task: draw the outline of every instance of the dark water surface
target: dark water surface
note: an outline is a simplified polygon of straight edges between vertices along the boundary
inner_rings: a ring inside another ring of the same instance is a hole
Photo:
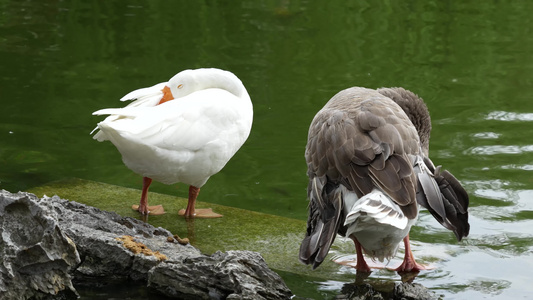
[[[442,164],[464,183],[471,196],[471,235],[461,244],[424,211],[411,236],[415,255],[437,268],[420,274],[416,281],[449,299],[515,299],[528,297],[533,291],[531,271],[533,267],[533,62],[533,24],[530,16],[533,6],[531,1],[359,1],[349,4],[344,1],[81,1],[0,1],[0,188],[14,192],[63,178],[76,177],[140,189],[142,179],[123,165],[118,152],[111,143],[98,143],[88,134],[101,118],[90,115],[97,109],[123,105],[117,100],[129,91],[164,81],[185,68],[216,67],[232,71],[243,81],[254,103],[254,123],[250,138],[222,172],[212,177],[202,189],[199,200],[306,220],[306,167],[303,156],[308,126],[315,113],[339,90],[352,86],[378,87],[402,86],[417,93],[427,102],[433,121],[430,155],[436,164]],[[343,283],[353,282],[354,272],[349,268],[341,268],[345,281],[299,282],[297,278],[285,278],[296,292],[327,298],[339,291]],[[180,196],[187,196],[186,185],[170,186],[154,183],[150,190]],[[340,258],[354,252],[352,243],[338,241],[334,250]],[[399,279],[396,274],[386,271],[375,271],[372,280]],[[125,206],[137,200],[125,199]]]

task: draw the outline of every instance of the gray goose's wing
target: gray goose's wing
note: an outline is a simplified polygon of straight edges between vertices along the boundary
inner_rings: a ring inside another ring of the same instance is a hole
[[[376,187],[387,193],[401,208],[406,217],[413,218],[417,216],[416,191],[416,175],[413,170],[413,164],[420,151],[419,138],[416,130],[401,108],[390,99],[372,90],[360,88],[351,88],[340,92],[331,99],[322,110],[317,113],[310,126],[305,155],[308,167],[309,182],[308,186],[309,212],[306,235],[301,244],[299,258],[303,263],[312,264],[314,269],[321,264],[328,252],[337,232],[344,235],[343,188],[356,193],[360,197],[370,192]]]
[[[459,241],[464,237],[468,236],[470,227],[468,220],[468,214],[469,198],[467,193],[458,180],[449,171],[441,171],[440,166],[436,168],[428,156],[430,131],[431,131],[431,122],[429,112],[423,100],[410,91],[398,87],[396,88],[383,88],[376,90],[381,94],[391,99],[395,102],[400,105],[410,118],[412,123],[417,129],[420,138],[422,150],[424,155],[418,158],[415,164],[415,171],[418,175],[417,192],[417,202],[428,210],[434,217],[434,218],[446,228],[453,231]]]
[[[468,214],[469,198],[467,193],[460,183],[451,173],[446,170],[442,171],[440,166],[436,167],[429,158],[424,157],[423,161],[415,166],[415,171],[422,169],[428,171],[419,173],[417,195],[417,202],[428,210],[439,223],[446,228],[453,231],[458,241],[461,241],[463,237],[468,236],[470,227],[468,220]],[[431,196],[432,187],[428,188],[427,184],[423,184],[430,181],[434,184],[439,192],[439,197]]]

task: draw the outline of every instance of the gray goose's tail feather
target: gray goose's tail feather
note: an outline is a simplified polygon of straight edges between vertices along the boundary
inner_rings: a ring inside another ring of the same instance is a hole
[[[418,203],[427,209],[439,223],[449,230],[453,231],[458,241],[461,241],[463,237],[468,236],[470,227],[468,220],[468,212],[469,198],[467,193],[457,179],[449,172],[445,170],[441,171],[440,166],[435,168],[433,164],[429,158],[425,157],[415,169],[419,172],[418,177],[418,185],[416,197]]]
[[[324,177],[320,178],[316,177],[309,181],[308,193],[310,198],[309,205],[309,215],[306,235],[302,242],[300,247],[299,260],[306,264],[312,264],[314,269],[318,267],[324,260],[334,240],[339,229],[344,222],[344,218],[341,213],[343,209],[343,192],[331,183],[327,183]]]

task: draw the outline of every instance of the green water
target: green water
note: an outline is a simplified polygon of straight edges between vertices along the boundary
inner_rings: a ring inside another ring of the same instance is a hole
[[[129,91],[167,80],[183,68],[216,67],[232,71],[243,81],[254,103],[254,124],[248,141],[220,173],[212,177],[202,189],[199,200],[303,220],[306,220],[306,167],[303,157],[308,125],[314,115],[330,97],[340,90],[354,85],[369,87],[402,86],[415,92],[427,101],[433,121],[430,155],[435,163],[443,165],[464,183],[471,196],[471,235],[458,245],[452,235],[424,213],[411,235],[415,256],[434,262],[437,269],[421,273],[416,281],[449,299],[513,299],[527,297],[533,290],[530,283],[533,264],[533,123],[533,70],[532,1],[354,1],[348,4],[343,1],[23,1],[0,0],[0,188],[15,192],[64,178],[75,177],[140,189],[142,179],[122,165],[119,153],[111,144],[94,142],[89,133],[102,118],[90,115],[97,109],[123,105],[117,100]],[[354,281],[351,268],[341,268],[338,273],[344,280],[312,282],[304,286],[318,295],[334,295],[344,283]],[[184,185],[168,186],[154,182],[151,191],[186,197],[188,188]],[[353,253],[353,244],[339,241],[333,250],[339,257]],[[392,272],[373,272],[370,280],[399,279]],[[285,278],[295,287],[299,279]]]

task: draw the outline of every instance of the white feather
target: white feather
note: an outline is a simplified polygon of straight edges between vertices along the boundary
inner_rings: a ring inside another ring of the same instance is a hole
[[[151,87],[143,88],[135,90],[131,92],[130,92],[121,98],[120,101],[141,100],[151,97],[155,95],[162,95],[161,91],[167,83],[168,82],[162,82]]]

